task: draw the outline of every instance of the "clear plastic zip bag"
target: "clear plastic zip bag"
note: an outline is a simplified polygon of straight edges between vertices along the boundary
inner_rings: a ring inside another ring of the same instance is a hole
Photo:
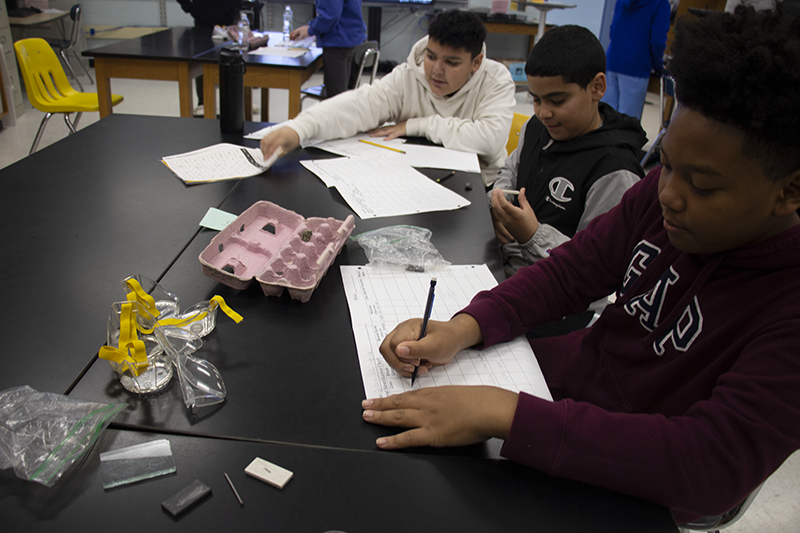
[[[401,267],[407,270],[423,272],[444,266],[450,265],[430,241],[433,232],[425,228],[406,225],[399,225],[386,227],[371,231],[352,237],[365,251],[369,264],[373,266],[384,267]]]
[[[27,385],[0,391],[0,469],[13,468],[17,477],[52,487],[70,465],[88,451],[105,428],[127,404],[103,403],[90,402],[52,393],[38,392]]]

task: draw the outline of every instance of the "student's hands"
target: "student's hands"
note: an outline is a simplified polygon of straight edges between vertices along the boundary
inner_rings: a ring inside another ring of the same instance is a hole
[[[304,39],[308,37],[309,35],[308,31],[309,27],[307,24],[296,29],[291,32],[289,37],[291,41],[295,41]]]
[[[406,120],[397,124],[385,126],[372,130],[368,132],[371,137],[383,137],[386,142],[406,135]]]
[[[376,444],[380,448],[389,450],[414,446],[460,446],[481,442],[491,437],[506,438],[510,430],[518,400],[517,393],[495,387],[481,386],[446,386],[415,390],[381,399],[367,399],[362,402],[364,420],[374,424],[412,429],[396,435],[377,439]]]
[[[380,351],[389,365],[405,377],[410,377],[415,366],[419,365],[418,376],[424,375],[435,365],[447,364],[459,351],[482,342],[482,335],[478,323],[472,316],[462,313],[445,322],[429,320],[425,338],[418,340],[422,325],[422,319],[410,319],[400,324],[388,334],[381,344]]]
[[[264,160],[267,161],[278,148],[282,149],[284,154],[288,153],[298,147],[300,143],[299,135],[292,129],[287,127],[283,127],[269,133],[261,139],[260,146]]]
[[[499,189],[495,189],[492,194],[492,208],[491,212],[497,238],[502,243],[512,242],[507,239],[509,234],[520,244],[528,242],[538,230],[539,222],[525,195],[525,188],[520,189],[519,200],[520,207],[515,206],[505,198],[505,196]],[[498,233],[498,224],[501,229]]]
[[[506,244],[514,242],[514,238],[499,219],[495,213],[494,208],[490,209],[490,213],[495,232],[496,237],[498,241],[502,244]]]

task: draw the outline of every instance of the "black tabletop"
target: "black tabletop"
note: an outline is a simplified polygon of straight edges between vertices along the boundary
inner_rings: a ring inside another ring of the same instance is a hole
[[[164,287],[179,296],[183,307],[219,294],[246,319],[237,325],[218,312],[217,329],[205,339],[200,356],[215,364],[226,383],[227,401],[215,412],[199,417],[184,408],[178,386],[154,399],[138,399],[123,391],[106,361],[98,360],[73,391],[74,396],[87,399],[126,401],[137,407],[124,421],[134,427],[169,428],[203,435],[224,436],[373,450],[376,437],[386,434],[387,429],[363,423],[360,415],[364,389],[339,265],[360,265],[368,262],[362,248],[353,241],[348,242],[306,304],[291,299],[286,292],[280,297],[266,297],[255,282],[246,290],[235,290],[202,275],[198,257],[216,232],[204,231],[196,238],[160,281]],[[473,202],[461,210],[356,221],[355,234],[385,226],[408,224],[432,229],[432,241],[444,258],[454,264],[488,264],[497,278],[502,275],[500,259],[479,174],[459,173],[442,183]],[[297,151],[279,160],[267,174],[243,180],[220,207],[237,215],[257,201],[267,200],[307,217],[331,217],[342,220],[353,213],[335,189],[327,189],[321,180],[296,162],[301,159],[331,156],[315,149],[309,152]],[[492,455],[492,450],[483,445],[445,451],[449,454]],[[442,170],[426,170],[432,176],[442,175]],[[465,183],[475,184],[468,192]]]
[[[3,369],[0,373],[0,389],[27,384],[39,390],[63,393],[105,342],[108,312],[113,301],[125,300],[121,280],[137,272],[156,280],[198,232],[198,223],[209,206],[219,206],[234,187],[235,181],[186,186],[161,163],[160,157],[200,148],[232,138],[220,133],[218,121],[132,116],[114,114],[0,171],[0,237],[7,246],[1,264],[0,290],[4,303],[0,309],[0,333],[3,339]]]
[[[267,55],[248,53],[245,57],[245,61],[247,65],[278,67],[293,69],[305,69],[315,61],[322,55],[322,48],[311,48],[302,55],[295,57],[289,57],[273,55]],[[218,47],[193,57],[195,61],[207,63],[218,63],[222,47]]]
[[[211,50],[222,47],[228,41],[215,40],[211,38],[212,28],[180,27],[174,27],[165,30],[140,37],[126,40],[104,46],[83,51],[81,55],[89,57],[111,57],[141,59],[174,60],[190,60]]]
[[[121,533],[148,531],[190,531],[196,533],[232,531],[274,531],[300,533],[321,533],[335,530],[350,533],[404,533],[412,531],[507,532],[525,531],[674,533],[677,529],[665,509],[620,494],[561,479],[556,479],[506,460],[483,460],[383,452],[361,452],[123,431],[107,430],[84,460],[50,488],[15,478],[11,470],[0,471],[0,512],[6,530],[33,532],[110,530]],[[176,473],[107,490],[102,485],[99,453],[159,439],[168,439],[176,467]],[[197,479],[211,488],[212,494],[175,519],[161,508],[161,503]],[[245,474],[244,470],[256,456],[293,472],[293,477],[281,490]],[[223,474],[227,473],[245,505],[240,506]]]
[[[95,522],[121,531],[175,527],[195,531],[243,530],[318,531],[403,531],[431,528],[463,531],[553,529],[565,531],[675,531],[668,510],[611,492],[547,476],[504,460],[493,460],[499,440],[468,448],[390,453],[376,450],[374,438],[391,431],[362,422],[360,402],[364,395],[339,267],[367,261],[358,244],[348,243],[307,303],[263,295],[257,284],[238,292],[202,275],[197,257],[215,233],[196,229],[200,219],[211,205],[236,213],[265,198],[302,215],[343,218],[352,212],[339,195],[297,164],[300,158],[329,157],[318,151],[297,151],[284,157],[267,174],[243,180],[186,186],[161,163],[159,158],[223,142],[258,145],[237,135],[221,135],[217,120],[128,116],[115,114],[5,169],[0,170],[2,236],[12,249],[1,261],[4,302],[0,325],[5,344],[0,389],[26,384],[43,391],[63,392],[74,381],[73,398],[125,402],[130,405],[87,457],[50,490],[15,478],[11,470],[0,471],[0,513],[15,531],[77,530]],[[219,314],[217,329],[205,338],[201,356],[218,366],[228,388],[227,402],[200,415],[187,412],[176,384],[155,398],[139,399],[123,391],[106,361],[95,359],[83,376],[78,375],[105,340],[106,319],[111,303],[123,299],[122,278],[137,273],[160,279],[163,286],[178,294],[184,307],[218,293],[246,319],[238,325]],[[444,184],[472,201],[469,207],[451,212],[357,221],[355,233],[391,224],[413,224],[432,228],[434,245],[453,263],[487,263],[497,277],[500,265],[479,176],[458,173]],[[161,436],[171,441],[178,466],[177,475],[103,492],[96,453]],[[159,503],[199,477],[214,489],[212,498],[176,521],[159,509]],[[294,471],[296,476],[282,492],[243,475],[242,470],[256,455]],[[228,472],[247,503],[241,509],[224,483],[222,472]],[[246,132],[263,125],[246,123]]]

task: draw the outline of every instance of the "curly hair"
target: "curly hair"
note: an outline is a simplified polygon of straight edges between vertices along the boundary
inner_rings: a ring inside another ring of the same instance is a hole
[[[428,34],[429,38],[435,40],[441,45],[457,49],[463,49],[470,53],[473,59],[481,53],[487,32],[480,18],[473,13],[456,10],[449,10],[438,14],[430,23]]]
[[[671,59],[666,66],[675,81],[676,97],[679,103],[712,119],[736,128],[744,133],[743,155],[759,162],[766,176],[775,182],[800,168],[800,129],[797,124],[800,113],[800,17],[784,15],[782,11],[759,11],[739,5],[734,13],[715,13],[696,21],[681,20],[676,27]]]
[[[531,51],[527,59],[525,70],[527,75],[537,77],[562,77],[565,83],[576,83],[584,90],[598,73],[605,73],[606,67],[606,56],[602,45],[594,34],[588,29],[575,25],[564,25],[548,30]]]

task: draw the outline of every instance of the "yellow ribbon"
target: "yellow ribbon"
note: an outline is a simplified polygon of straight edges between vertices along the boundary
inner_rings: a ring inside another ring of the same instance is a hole
[[[205,318],[209,312],[218,307],[230,318],[237,323],[242,321],[243,317],[230,308],[221,296],[218,295],[211,298],[207,309],[196,313],[192,316],[179,318],[168,318],[157,321],[155,326],[170,326],[182,328],[194,322],[199,321]],[[131,302],[137,302],[143,306],[153,317],[157,318],[161,313],[157,308],[154,298],[149,294],[145,292],[138,281],[133,278],[129,278],[124,281],[131,291],[127,295],[127,300]],[[141,323],[137,323],[137,327],[140,332],[144,334],[152,334],[154,330],[145,328]]]
[[[230,318],[236,323],[242,322],[243,317],[228,306],[223,297],[216,295],[210,299],[208,308],[187,317],[175,318],[168,318],[156,321],[156,326],[170,326],[182,328],[194,322],[202,320],[207,316],[209,312],[218,307]],[[132,282],[134,290],[127,295],[128,301],[135,301],[146,307],[149,305],[147,298],[152,304],[152,308],[155,312],[160,314],[155,307],[154,299],[149,295],[141,291],[141,286],[133,279],[129,279],[128,282]],[[141,323],[137,323],[137,327],[140,332],[144,334],[152,334],[154,330],[145,328]],[[155,316],[151,310],[148,306],[148,310]],[[134,287],[138,287],[137,291]]]
[[[211,305],[217,304],[224,313],[236,323],[240,323],[244,318],[227,305],[224,299],[221,296],[217,295],[211,298]]]
[[[160,326],[173,326],[181,328],[193,322],[199,321],[205,318],[209,312],[218,307],[230,318],[239,324],[244,318],[227,305],[227,304],[221,296],[217,295],[212,297],[206,310],[200,311],[189,317],[161,319],[157,324]]]
[[[156,318],[160,315],[160,311],[156,307],[155,299],[149,294],[145,292],[137,280],[133,278],[129,278],[125,280],[125,282],[130,290],[127,296],[127,301],[136,301],[143,305],[152,316]]]
[[[137,376],[148,367],[147,355],[144,342],[137,338],[137,322],[133,310],[133,302],[122,304],[120,314],[120,329],[118,347],[106,346],[101,347],[98,354],[100,358],[111,361],[124,366],[128,366],[133,374]]]

